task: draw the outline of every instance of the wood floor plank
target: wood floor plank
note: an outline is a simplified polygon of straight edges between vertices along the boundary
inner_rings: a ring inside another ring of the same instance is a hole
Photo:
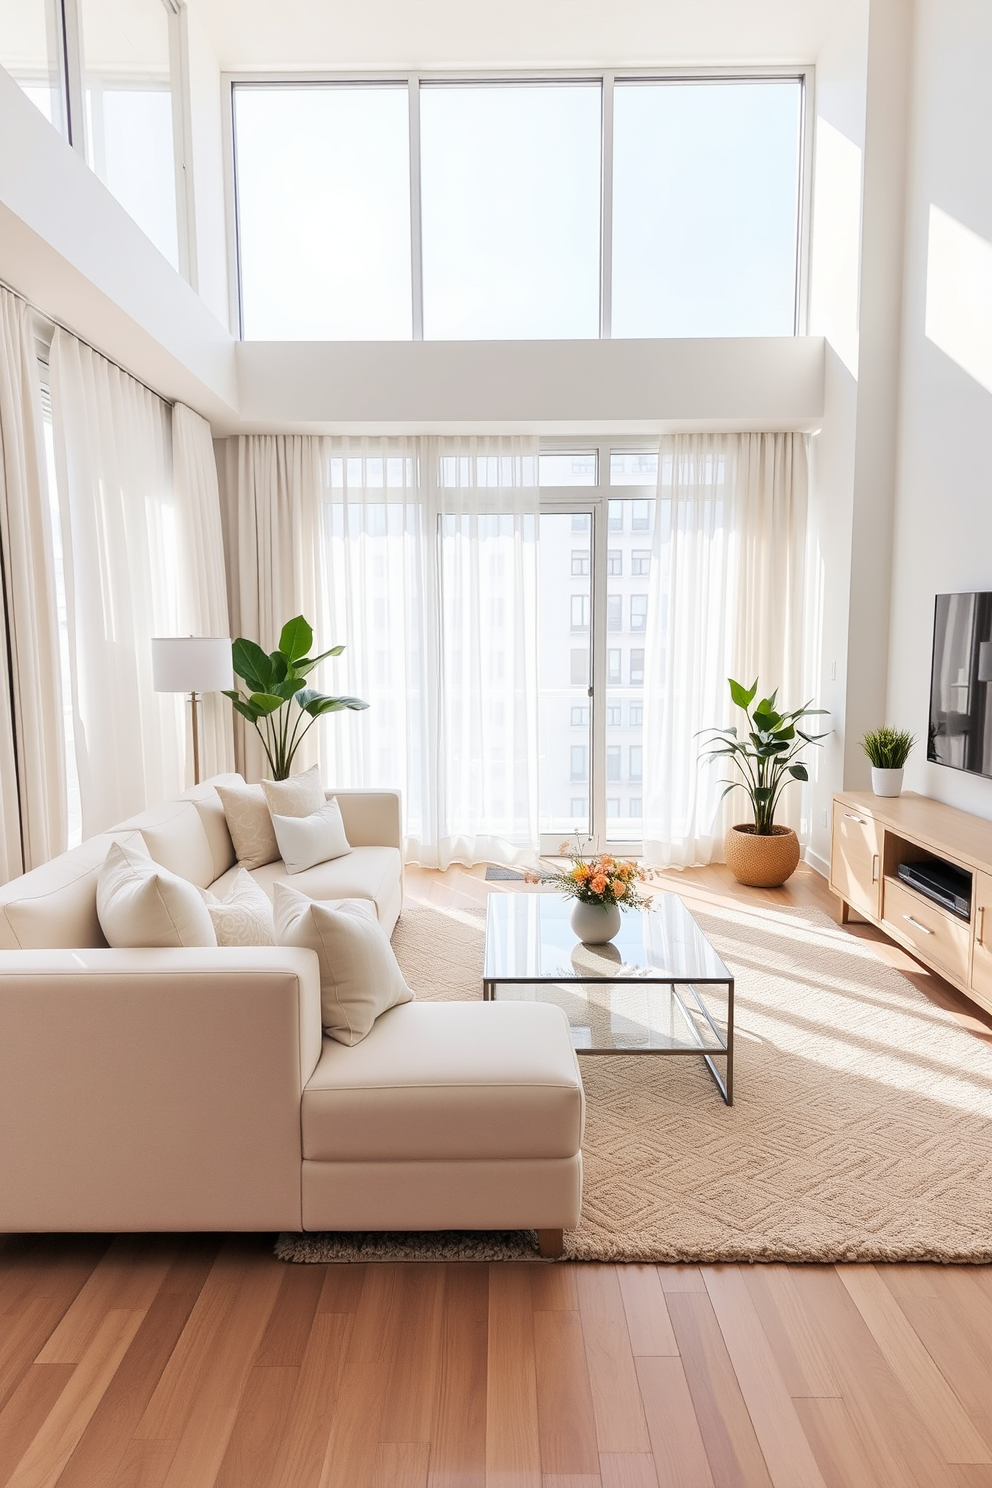
[[[658,1488],[658,1480],[653,1456],[649,1454],[600,1454],[602,1488]]]
[[[582,1265],[575,1268],[587,1364],[592,1395],[599,1452],[648,1452],[651,1447],[638,1390],[636,1371],[616,1267],[608,1265]]]
[[[428,1475],[428,1488],[486,1488],[486,1424],[489,1287],[488,1267],[484,1264],[454,1263],[446,1266],[436,1406]]]
[[[37,1357],[65,1310],[62,1302],[50,1297],[34,1296],[12,1317],[0,1319],[0,1411],[4,1407]]]
[[[735,1374],[734,1369],[708,1296],[690,1292],[669,1294],[667,1300],[694,1409],[715,1483],[721,1488],[772,1488],[771,1480]]]
[[[676,1264],[658,1266],[658,1271],[663,1291],[667,1292],[706,1292],[700,1268],[696,1266]]]
[[[102,1397],[59,1480],[59,1488],[87,1488],[112,1481],[124,1457],[130,1441],[185,1326],[210,1267],[210,1257],[193,1248],[186,1251],[170,1269],[120,1365]]]
[[[353,1322],[351,1314],[329,1312],[315,1314],[299,1373],[290,1412],[278,1453],[272,1467],[271,1488],[315,1488],[320,1480]]]
[[[323,1291],[326,1267],[319,1265],[287,1265],[275,1306],[255,1361],[256,1366],[298,1366],[302,1363],[315,1313]]]
[[[75,1367],[71,1365],[34,1365],[27,1368],[0,1415],[0,1488],[6,1485],[13,1470],[42,1429],[45,1422],[68,1384]]]
[[[716,1265],[705,1270],[704,1281],[774,1488],[826,1488],[756,1309],[738,1267]]]
[[[549,1475],[592,1475],[599,1479],[600,1461],[581,1320],[578,1312],[540,1311],[534,1313],[534,1333],[541,1464],[546,1483]]]
[[[487,1353],[487,1435],[486,1448],[487,1488],[542,1488],[533,1319],[530,1278],[527,1266],[510,1264],[489,1267],[489,1319]]]
[[[386,1401],[380,1432],[380,1443],[430,1443],[435,1410],[435,1401],[440,1363],[440,1348],[444,1286],[447,1267],[439,1264],[414,1264],[403,1267],[399,1280],[393,1324],[394,1332]]]
[[[175,1257],[176,1244],[149,1244],[148,1237],[120,1236],[112,1243],[75,1298],[49,1340],[38,1355],[38,1363],[76,1363],[81,1360],[105,1315],[111,1309],[121,1312],[145,1311],[151,1305]]]
[[[344,1364],[318,1483],[319,1488],[352,1488],[370,1483],[379,1445],[379,1430],[389,1371],[388,1360],[362,1358]]]
[[[914,1329],[957,1396],[984,1441],[992,1440],[992,1389],[988,1386],[992,1373],[992,1341],[976,1334],[956,1317],[946,1295],[939,1297],[919,1293],[903,1295],[901,1305]]]
[[[888,1488],[888,1481],[880,1478],[855,1427],[845,1401],[835,1397],[814,1398],[805,1396],[797,1399],[796,1408],[824,1479],[828,1488]]]
[[[878,1478],[885,1484],[913,1483],[913,1488],[945,1488],[949,1481],[948,1470],[932,1438],[917,1419],[910,1402],[833,1267],[806,1266],[796,1276],[801,1303],[826,1352],[853,1421]]]
[[[348,1363],[391,1362],[391,1351],[394,1334],[394,1321],[404,1268],[402,1264],[387,1263],[365,1266],[362,1288],[355,1314],[356,1321],[349,1346]]]
[[[379,1442],[373,1463],[370,1488],[426,1488],[430,1447],[424,1442],[411,1443]]]
[[[317,1311],[353,1315],[357,1313],[363,1291],[367,1268],[363,1263],[349,1264],[327,1264]]]
[[[140,1311],[111,1310],[103,1315],[87,1347],[58,1399],[8,1479],[7,1488],[52,1488],[70,1457],[143,1320],[144,1313]]]
[[[662,1356],[646,1356],[637,1359],[637,1374],[653,1452],[653,1465],[658,1488],[713,1488],[713,1478],[681,1359]]]
[[[632,1350],[634,1356],[677,1356],[678,1349],[657,1267],[649,1265],[625,1265],[617,1268],[617,1272]]]
[[[289,1418],[300,1371],[299,1366],[273,1366],[252,1367],[248,1375],[225,1453],[215,1480],[215,1488],[271,1488],[274,1469]]]
[[[100,1488],[162,1488],[177,1447],[177,1443],[147,1440],[131,1440],[112,1480],[108,1480]]]
[[[247,1375],[268,1323],[282,1281],[278,1264],[270,1256],[266,1262],[247,1266],[244,1281],[238,1292],[235,1306],[215,1336],[200,1379],[200,1387],[185,1420],[178,1447],[164,1482],[164,1488],[212,1488],[232,1433]]]
[[[528,1268],[531,1282],[532,1304],[535,1311],[577,1311],[579,1307],[574,1268],[561,1265],[535,1264]]]
[[[819,1341],[800,1303],[792,1267],[781,1265],[760,1265],[742,1268],[742,1274],[791,1396],[840,1397],[841,1390]]]
[[[241,1289],[237,1259],[222,1254],[211,1267],[176,1345],[134,1433],[137,1439],[178,1441],[198,1397],[211,1361],[215,1345],[236,1305]]]
[[[598,1473],[593,1475],[583,1474],[562,1474],[552,1473],[542,1475],[542,1488],[602,1488],[602,1479]]]
[[[949,1463],[992,1463],[992,1454],[958,1399],[875,1267],[870,1265],[850,1265],[839,1268],[838,1274],[873,1336],[881,1352],[912,1403],[915,1411]]]

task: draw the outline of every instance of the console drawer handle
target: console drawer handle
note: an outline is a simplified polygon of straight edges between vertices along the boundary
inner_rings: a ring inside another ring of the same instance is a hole
[[[933,931],[919,922],[911,914],[904,914],[903,918],[923,933],[927,935],[933,935]]]
[[[984,933],[985,911],[985,905],[978,906],[977,938],[977,942],[980,946],[984,946]]]
[[[875,854],[872,859],[872,872],[871,881],[873,884],[878,881],[879,855]]]
[[[866,824],[865,819],[853,813],[845,812],[845,819],[851,820],[860,824]]]

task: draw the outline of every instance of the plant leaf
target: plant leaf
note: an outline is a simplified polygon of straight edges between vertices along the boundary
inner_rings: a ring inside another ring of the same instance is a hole
[[[255,723],[260,715],[250,702],[242,698],[238,692],[225,690],[224,695],[230,698],[235,709],[238,713],[253,723]]]
[[[264,690],[273,679],[271,674],[272,666],[270,658],[258,644],[244,638],[239,638],[234,641],[232,649],[232,661],[233,669],[238,676],[242,677],[252,691]]]
[[[284,625],[280,636],[279,649],[288,664],[296,662],[306,657],[313,642],[313,630],[302,614],[298,615]]]
[[[260,717],[267,717],[285,705],[286,699],[273,694],[259,691],[252,694],[250,701]]]
[[[746,711],[756,695],[758,683],[757,678],[751,689],[745,689],[743,685],[732,679],[728,679],[732,700],[735,705]]]
[[[809,777],[805,766],[801,764],[794,764],[789,766],[789,773],[796,779],[802,781],[808,781]]]

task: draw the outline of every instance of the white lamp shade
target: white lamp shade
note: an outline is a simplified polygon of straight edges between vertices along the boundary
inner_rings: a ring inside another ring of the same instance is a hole
[[[153,638],[151,642],[153,689],[158,692],[208,693],[233,688],[232,643],[231,638],[181,637],[177,638]]]

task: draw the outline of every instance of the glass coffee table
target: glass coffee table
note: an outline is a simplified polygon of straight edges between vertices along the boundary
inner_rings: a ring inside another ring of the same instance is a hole
[[[733,1104],[734,979],[679,897],[668,893],[655,896],[649,909],[624,913],[620,933],[608,945],[587,945],[578,941],[569,924],[571,904],[555,893],[491,893],[488,900],[483,981],[484,999],[550,1000],[563,1008],[571,1025],[573,1045],[579,1054],[646,1054],[703,1057],[727,1105]],[[726,1061],[722,1076],[714,1060]]]

